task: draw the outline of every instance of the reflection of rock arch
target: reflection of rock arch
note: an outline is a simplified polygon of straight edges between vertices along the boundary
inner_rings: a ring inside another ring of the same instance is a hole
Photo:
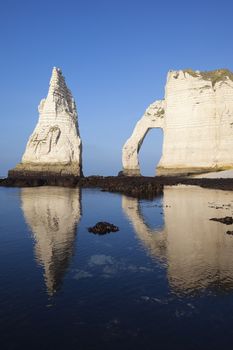
[[[164,211],[165,229],[167,237],[167,253],[168,277],[170,284],[174,290],[187,292],[209,287],[233,290],[233,240],[226,233],[227,227],[222,224],[216,224],[208,219],[215,216],[222,217],[229,215],[233,209],[233,193],[219,190],[203,189],[199,187],[192,186],[171,187],[165,188],[164,195]],[[215,205],[220,208],[217,211]],[[167,205],[171,206],[171,208],[165,206]],[[229,203],[231,207],[227,206]]]
[[[159,229],[151,229],[145,221],[141,213],[140,208],[139,199],[125,196],[122,196],[122,207],[125,213],[133,225],[134,229],[136,233],[147,249],[148,249],[152,256],[156,256],[156,258],[162,258],[166,255],[164,251],[166,248],[165,244],[166,242],[163,230]]]
[[[163,130],[164,124],[164,101],[157,101],[152,104],[147,109],[145,113],[142,118],[138,121],[131,136],[124,145],[122,155],[123,171],[125,175],[140,175],[140,170],[138,156],[139,151],[145,137],[149,130],[153,128],[162,128]]]
[[[44,268],[44,274],[47,291],[51,296],[59,288],[73,252],[75,238],[77,225],[80,219],[81,214],[80,193],[80,189],[75,189],[52,187],[40,187],[36,188],[25,188],[21,189],[21,198],[22,208],[25,219],[31,230],[35,239],[35,255],[36,259]]]
[[[233,290],[233,240],[231,236],[226,235],[226,231],[230,228],[222,224],[208,220],[213,216],[222,217],[233,214],[233,192],[229,192],[218,190],[203,189],[198,187],[186,186],[164,187],[163,209],[164,213],[164,228],[161,235],[159,235],[148,228],[145,224],[139,210],[139,200],[123,197],[122,207],[132,223],[137,234],[140,239],[148,249],[151,255],[166,262],[167,268],[167,275],[169,283],[172,289],[178,293],[188,293],[208,287],[224,290]],[[218,210],[214,209],[217,205]]]

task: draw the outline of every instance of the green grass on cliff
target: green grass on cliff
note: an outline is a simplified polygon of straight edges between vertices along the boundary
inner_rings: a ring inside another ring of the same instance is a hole
[[[219,69],[211,71],[202,71],[202,72],[191,70],[193,69],[186,69],[182,71],[186,73],[187,73],[194,77],[200,77],[205,80],[211,81],[212,82],[212,86],[214,86],[217,82],[226,80],[227,76],[232,82],[233,80],[233,74],[230,70],[226,69]]]

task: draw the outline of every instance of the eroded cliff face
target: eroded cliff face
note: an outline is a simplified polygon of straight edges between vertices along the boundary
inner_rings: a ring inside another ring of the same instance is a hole
[[[69,175],[82,176],[82,154],[81,141],[78,128],[77,113],[75,102],[70,91],[66,85],[65,80],[59,68],[53,68],[48,94],[46,99],[42,99],[38,108],[39,112],[39,120],[27,144],[25,152],[22,158],[22,162],[16,166],[17,167],[9,172],[9,176],[32,175],[40,174],[53,175]]]
[[[207,171],[213,171],[233,168],[233,156],[232,152],[233,140],[233,75],[230,71],[221,69],[209,72],[202,72],[189,70],[177,71],[171,71],[168,73],[164,100],[156,102],[151,105],[162,104],[163,112],[162,123],[157,113],[152,122],[147,110],[143,117],[137,124],[132,135],[127,141],[123,148],[122,162],[125,175],[140,174],[138,159],[138,153],[143,139],[150,128],[154,128],[159,127],[163,129],[164,135],[163,150],[162,157],[157,167],[157,175],[197,173]],[[140,139],[136,136],[140,133]]]
[[[135,176],[136,175],[140,175],[140,168],[138,159],[138,155],[140,148],[147,133],[151,128],[164,128],[164,115],[165,111],[164,108],[165,106],[164,101],[156,101],[149,106],[142,117],[137,123],[134,129],[132,136],[128,139],[123,148],[122,163],[123,161],[123,172],[127,175]]]

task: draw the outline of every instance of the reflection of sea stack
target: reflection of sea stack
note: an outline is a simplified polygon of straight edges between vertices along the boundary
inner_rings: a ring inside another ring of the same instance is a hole
[[[225,235],[228,227],[223,224],[208,220],[214,216],[221,217],[232,215],[233,205],[233,193],[219,190],[213,190],[196,187],[173,187],[164,187],[163,209],[164,211],[164,229],[158,232],[150,230],[143,220],[140,210],[139,204],[137,199],[129,199],[124,196],[122,205],[125,212],[132,222],[135,230],[138,236],[142,241],[152,256],[166,261],[167,269],[167,274],[170,286],[175,292],[190,292],[207,287],[226,289],[233,290],[233,241],[231,236]],[[215,206],[219,209],[216,211]]]
[[[45,280],[48,292],[51,296],[55,292],[61,283],[64,274],[69,264],[73,251],[76,232],[76,228],[81,216],[80,199],[80,189],[75,189],[52,187],[40,187],[36,188],[25,188],[21,189],[21,197],[22,209],[26,220],[35,238],[35,252],[36,260],[44,267],[44,271]]]
[[[9,171],[9,177],[48,176],[52,175],[61,176],[73,175],[78,176],[82,175],[82,151],[77,119],[77,113],[75,103],[71,93],[67,87],[64,78],[60,69],[54,68],[52,74],[48,94],[46,99],[42,99],[39,106],[39,120],[27,144],[25,152],[22,158],[22,162],[17,165],[14,169]]]

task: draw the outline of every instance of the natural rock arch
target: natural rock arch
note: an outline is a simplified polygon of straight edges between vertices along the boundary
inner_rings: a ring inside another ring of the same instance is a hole
[[[123,173],[126,175],[140,175],[138,156],[138,152],[145,136],[150,128],[162,128],[164,136],[163,141],[163,149],[162,156],[157,167],[157,175],[182,175],[193,174],[224,170],[233,169],[233,153],[232,153],[233,141],[233,73],[225,69],[214,70],[216,71],[204,72],[188,70],[173,71],[169,71],[165,88],[165,95],[164,100],[156,102],[149,106],[142,118],[136,125],[132,135],[124,145],[122,153]]]
[[[156,128],[158,127],[154,128],[150,128],[144,138],[140,148],[138,152],[138,157],[140,169],[140,172],[141,176],[155,176],[157,172],[157,166],[160,161],[162,154],[163,142],[164,136],[164,132],[162,128]]]
[[[138,157],[139,152],[144,139],[150,129],[155,128],[162,128],[163,130],[164,124],[164,100],[160,101],[157,101],[151,104],[146,110],[142,118],[138,121],[130,138],[128,139],[123,148],[122,159],[123,167],[123,171],[125,175],[140,175],[140,169]]]

